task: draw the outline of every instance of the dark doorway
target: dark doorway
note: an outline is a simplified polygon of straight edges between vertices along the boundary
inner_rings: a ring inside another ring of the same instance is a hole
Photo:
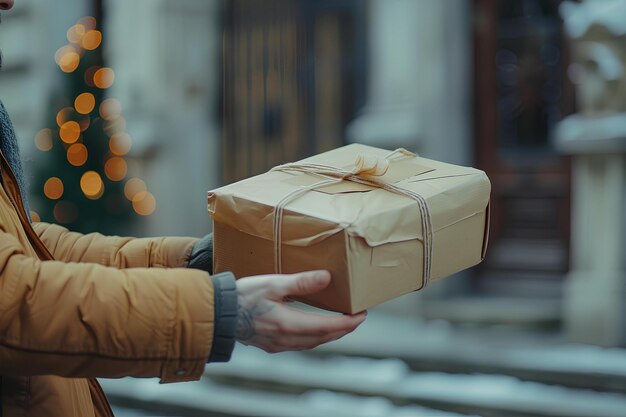
[[[563,277],[568,268],[570,216],[570,161],[556,152],[551,139],[556,123],[573,110],[573,90],[567,79],[568,51],[558,10],[560,0],[474,0],[475,76],[475,152],[477,165],[488,173],[493,185],[491,242],[488,257],[475,276],[475,291],[485,295],[560,298]]]

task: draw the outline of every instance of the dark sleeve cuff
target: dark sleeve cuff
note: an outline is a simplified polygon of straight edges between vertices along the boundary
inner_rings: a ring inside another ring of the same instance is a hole
[[[208,362],[227,362],[230,360],[235,343],[235,335],[237,319],[238,295],[236,289],[235,276],[230,272],[224,272],[212,276],[215,298],[214,304],[215,308],[214,334],[211,352]]]
[[[199,269],[212,273],[213,251],[213,234],[211,233],[198,240],[193,247],[188,260],[187,267],[190,268]]]

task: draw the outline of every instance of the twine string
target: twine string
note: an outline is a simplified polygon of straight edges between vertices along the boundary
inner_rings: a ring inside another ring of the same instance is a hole
[[[413,191],[404,189],[374,178],[373,176],[382,176],[387,170],[390,161],[399,157],[415,157],[415,154],[400,147],[382,159],[359,155],[354,168],[350,170],[319,164],[306,164],[293,163],[277,166],[271,171],[295,171],[320,176],[321,180],[310,185],[299,188],[290,192],[277,204],[273,214],[274,262],[276,274],[282,273],[282,226],[285,207],[290,203],[310,191],[345,181],[349,181],[381,189],[411,198],[416,201],[421,217],[421,229],[423,237],[423,289],[430,281],[432,265],[432,224],[430,212],[425,198]]]

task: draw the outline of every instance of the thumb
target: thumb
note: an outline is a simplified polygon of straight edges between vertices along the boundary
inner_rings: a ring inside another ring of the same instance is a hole
[[[327,287],[331,279],[330,272],[323,270],[318,270],[316,271],[311,271],[298,273],[286,276],[284,279],[277,282],[278,286],[276,296],[281,299],[286,296],[293,295],[303,295],[316,293]]]

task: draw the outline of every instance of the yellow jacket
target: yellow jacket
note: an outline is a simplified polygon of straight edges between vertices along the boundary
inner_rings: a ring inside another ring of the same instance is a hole
[[[212,282],[205,271],[182,268],[196,240],[191,238],[161,238],[147,239],[108,237],[97,234],[78,234],[56,225],[41,223],[29,224],[15,177],[4,156],[0,153],[2,184],[0,188],[0,363],[2,416],[56,416],[71,417],[112,416],[111,410],[95,377],[159,377],[163,383],[199,379],[211,350],[214,327],[214,291]]]

